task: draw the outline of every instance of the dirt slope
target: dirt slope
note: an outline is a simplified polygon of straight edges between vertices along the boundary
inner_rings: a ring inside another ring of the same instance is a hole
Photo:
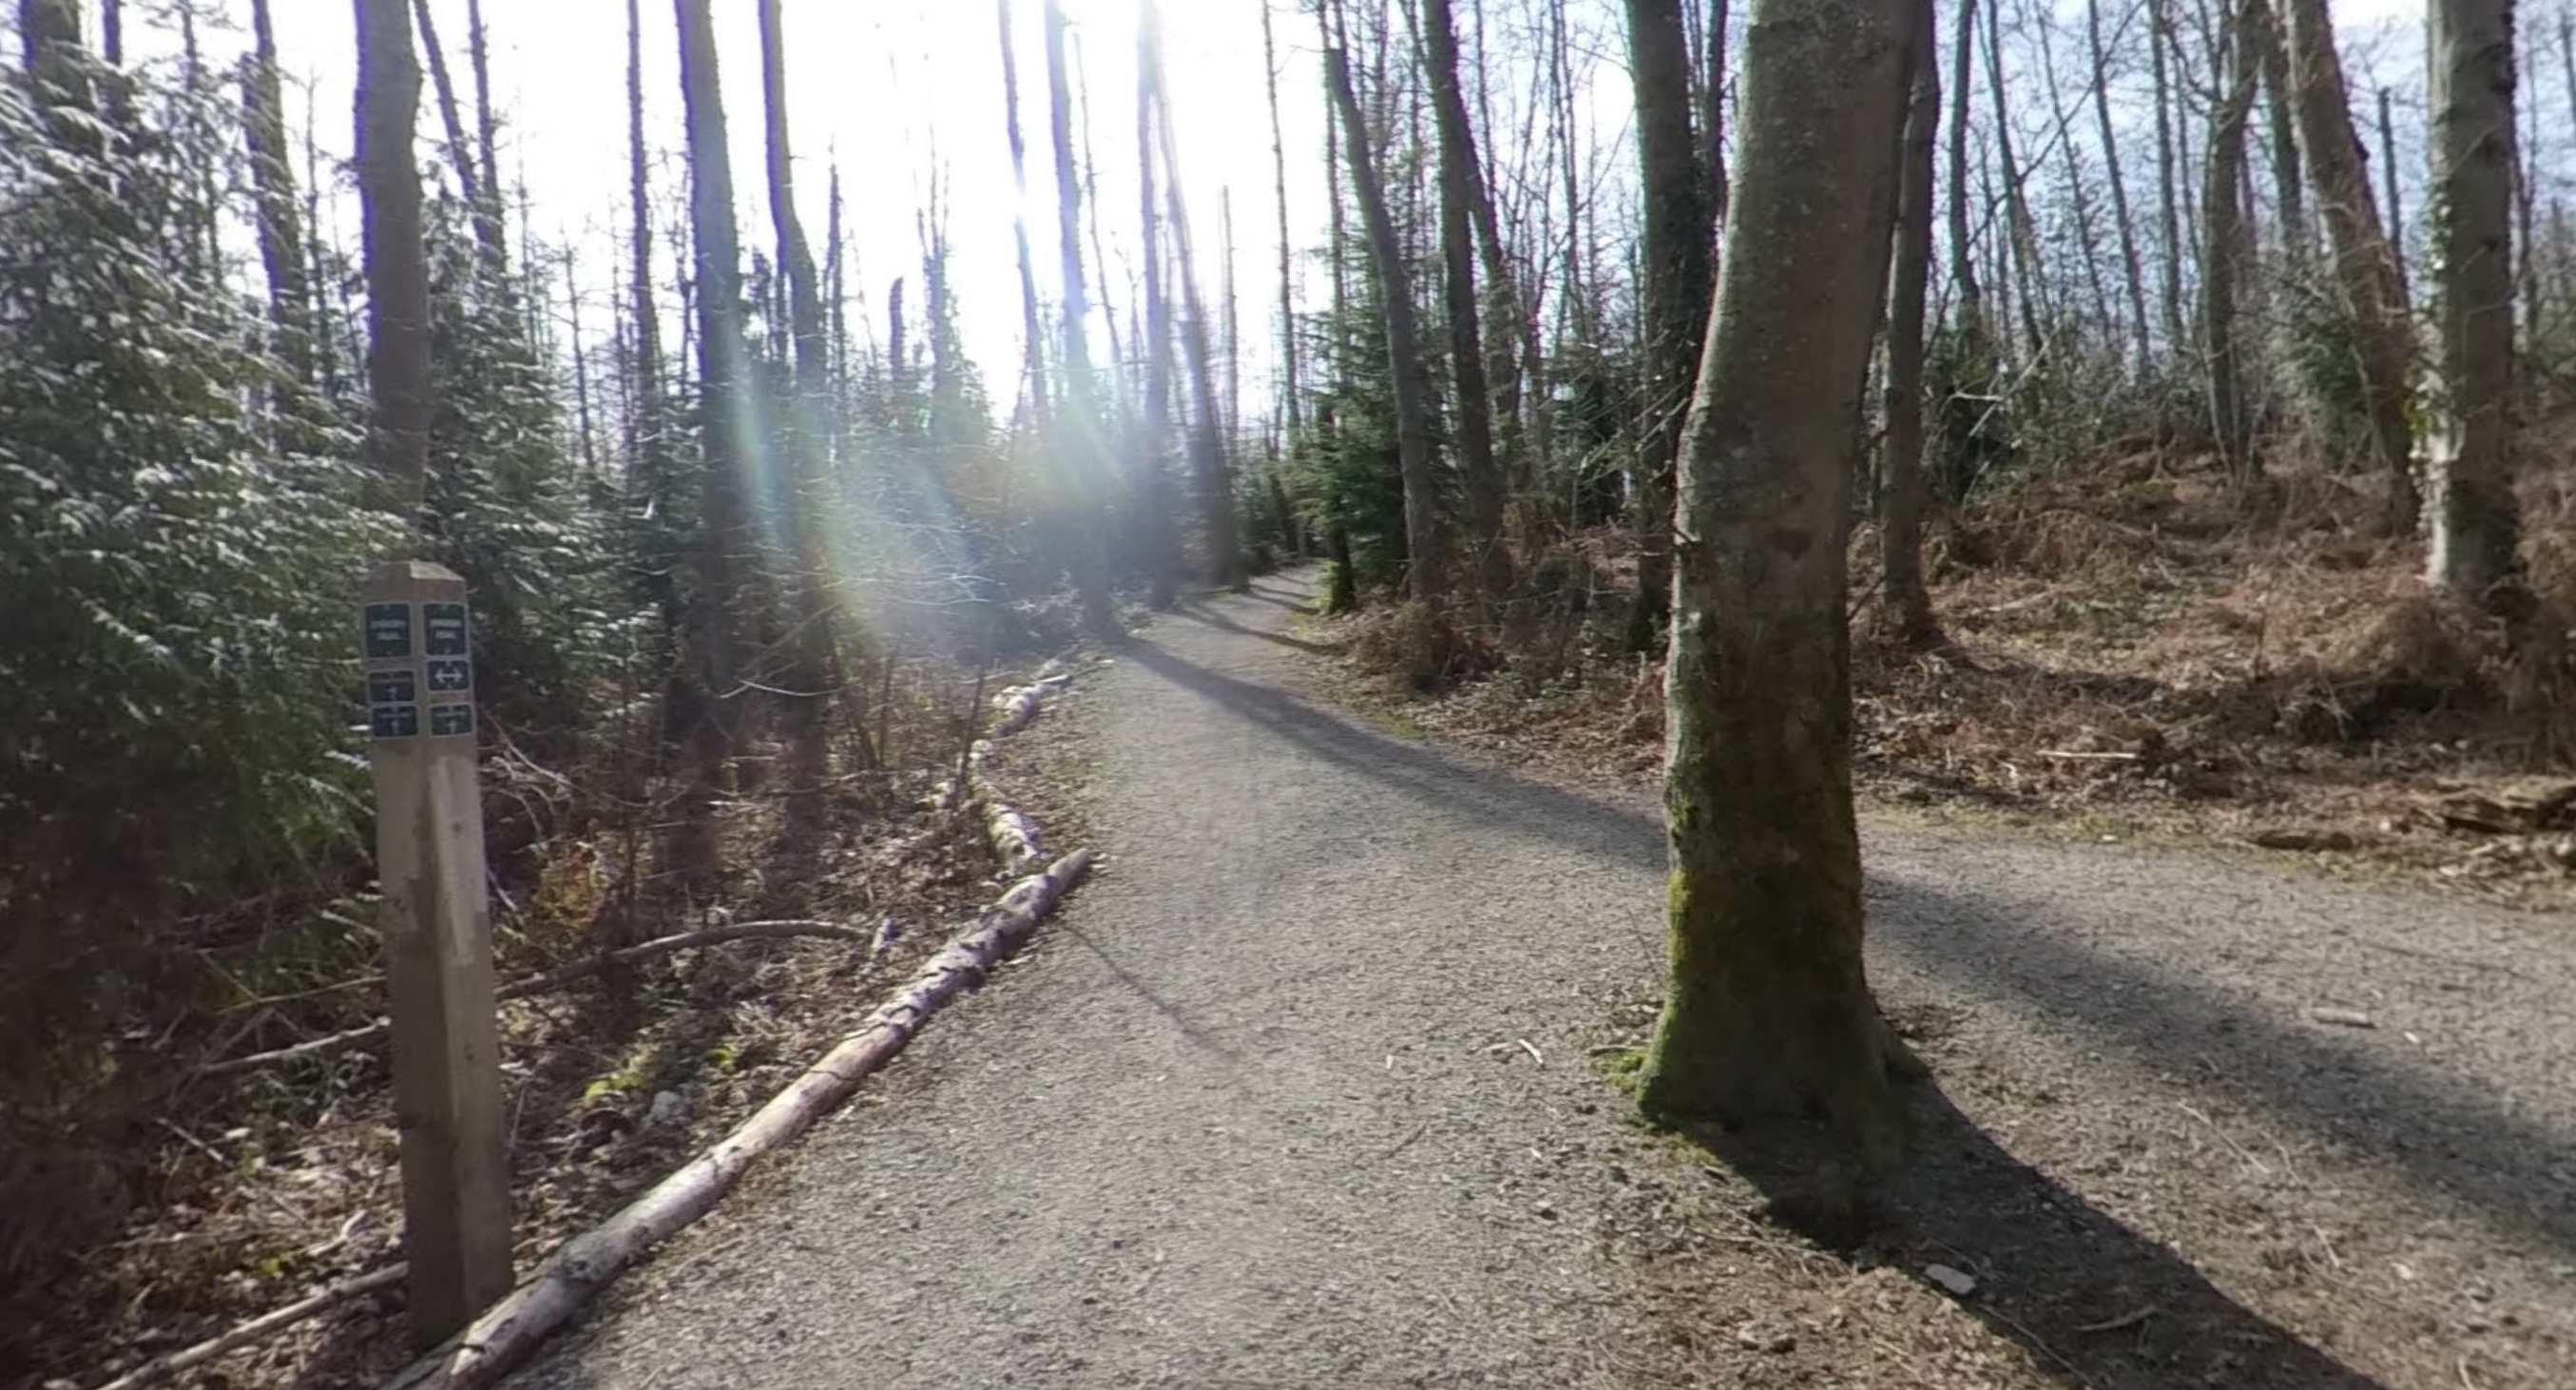
[[[2020,842],[1890,820],[1870,824],[1875,969],[1887,1001],[1942,1077],[1919,1101],[1926,1154],[1863,1271],[1752,1223],[1740,1191],[1687,1148],[1633,1127],[1592,1052],[1627,1041],[1656,984],[1663,849],[1651,809],[1545,786],[1337,715],[1301,694],[1308,657],[1290,622],[1302,585],[1275,579],[1162,620],[1084,681],[1050,736],[1089,767],[1081,814],[1110,865],[999,985],[944,1017],[875,1090],[630,1282],[524,1383],[568,1387],[1039,1386],[2184,1385],[2560,1387],[2576,1371],[2576,939],[2535,919],[2326,882],[2250,859]],[[1978,1281],[1958,1302],[1918,1277],[1936,1259]],[[2318,1022],[2315,1008],[2357,1010],[2374,1027]]]

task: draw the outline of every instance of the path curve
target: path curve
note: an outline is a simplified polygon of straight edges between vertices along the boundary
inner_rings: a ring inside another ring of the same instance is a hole
[[[1649,806],[1554,790],[1340,715],[1300,693],[1299,577],[1165,616],[1081,684],[1063,711],[1095,765],[1085,811],[1107,866],[998,984],[944,1014],[879,1084],[622,1287],[522,1382],[566,1387],[1613,1386],[1652,1380],[1631,1358],[1647,1317],[1599,1235],[1614,1213],[1609,1158],[1648,1149],[1582,1052],[1658,971],[1662,846]],[[2333,1194],[2271,1193],[2273,1207],[2385,1199],[2435,1231],[2433,1245],[2404,1232],[2418,1279],[2479,1259],[2487,1307],[2531,1305],[2523,1329],[2576,1348],[2576,1327],[2543,1305],[2556,1265],[2576,1260],[2575,949],[2525,918],[2330,883],[2247,858],[1997,839],[1953,828],[1870,825],[1873,969],[1893,1007],[1937,1024],[1938,1044],[2016,1087],[2084,1076],[2020,1159],[2048,1163],[2074,1132],[2113,1137],[2167,1085],[2216,1130],[2259,1115],[2292,1174],[2341,1174]],[[2373,1030],[2319,1026],[2317,1006],[2368,1011]],[[2238,1163],[2212,1139],[2211,1173]],[[2378,1254],[2347,1233],[2343,1259]]]

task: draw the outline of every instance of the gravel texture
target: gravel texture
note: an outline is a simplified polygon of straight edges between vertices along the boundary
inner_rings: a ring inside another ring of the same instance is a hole
[[[1631,1125],[1590,1050],[1623,1041],[1660,969],[1661,835],[1650,804],[1553,788],[1330,711],[1302,695],[1301,580],[1278,577],[1156,621],[1040,723],[1091,764],[1081,811],[1107,866],[993,987],[947,1011],[868,1093],[623,1285],[520,1383],[553,1386],[1587,1386],[1749,1382],[1672,1328],[1680,1306],[1729,1297],[1717,1284],[1640,1295],[1640,1221],[1683,1221],[1651,1193],[1701,1179],[1692,1155]],[[1916,1200],[1994,1203],[1911,1226],[1978,1285],[1966,1330],[1998,1347],[1991,1384],[2050,1384],[2455,1385],[2569,1385],[2576,1369],[2576,950],[2563,924],[2327,881],[2258,858],[1999,838],[1993,832],[1874,818],[1868,825],[1873,970],[1964,1119],[1926,1169],[2022,1176],[1928,1185]],[[1797,1338],[1765,1331],[1728,1355],[1784,1354]]]

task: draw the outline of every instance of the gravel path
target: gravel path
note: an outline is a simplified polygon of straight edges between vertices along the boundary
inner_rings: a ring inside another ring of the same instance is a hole
[[[1635,1294],[1637,1193],[1691,1179],[1691,1161],[1634,1128],[1586,1054],[1655,986],[1663,848],[1650,806],[1545,787],[1331,712],[1297,692],[1310,658],[1288,629],[1302,586],[1281,578],[1158,621],[1052,716],[1093,766],[1083,809],[1109,865],[995,987],[953,1009],[862,1099],[633,1278],[526,1380],[556,1386],[1598,1386],[1673,1383],[1669,1303]],[[2576,1384],[2576,943],[2544,922],[2309,877],[2262,859],[1999,839],[1987,832],[1876,820],[1868,827],[1876,977],[1975,1130],[2031,1168],[2039,1207],[2079,1213],[2062,1252],[1997,1199],[1933,1234],[1988,1287],[1994,1336],[2041,1347],[2090,1385],[2166,1385],[2165,1370],[2272,1366],[2265,1384],[2406,1385],[2456,1351],[2474,1386]],[[2084,1350],[2050,1324],[2147,1297],[2204,1304],[2200,1320],[2148,1317]],[[2122,1287],[2087,1288],[2063,1266],[2101,1251]],[[2206,1347],[2215,1317],[2269,1352]],[[2359,1010],[2370,1029],[2317,1022],[2314,1008]]]

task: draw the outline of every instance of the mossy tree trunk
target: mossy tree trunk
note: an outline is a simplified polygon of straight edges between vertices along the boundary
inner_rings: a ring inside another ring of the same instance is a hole
[[[1904,1127],[1863,962],[1859,855],[1850,780],[1850,703],[1844,548],[1862,387],[1884,281],[1894,174],[1917,0],[1761,0],[1750,23],[1742,81],[1739,156],[1720,281],[1680,465],[1675,601],[1667,676],[1670,970],[1667,999],[1640,1082],[1646,1112],[1669,1122],[1712,1121],[1810,1151],[1818,1171],[1865,1172],[1896,1160]]]

